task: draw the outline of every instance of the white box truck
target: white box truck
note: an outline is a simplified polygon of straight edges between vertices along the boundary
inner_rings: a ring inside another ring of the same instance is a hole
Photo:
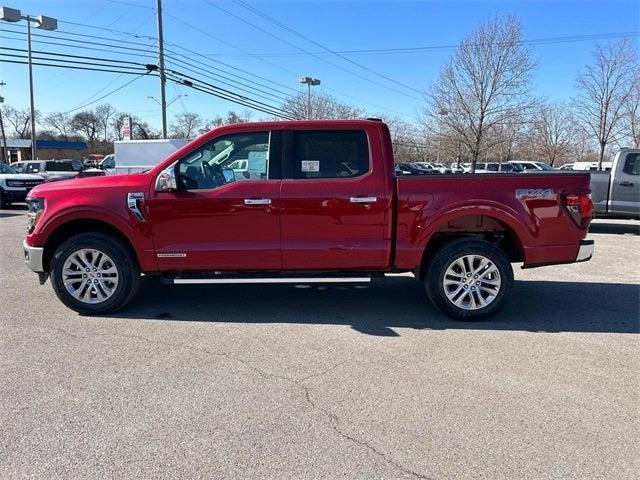
[[[106,156],[100,163],[100,167],[109,174],[123,174],[138,173],[149,169],[189,142],[185,139],[156,139],[152,140],[138,140],[114,141],[114,154]]]

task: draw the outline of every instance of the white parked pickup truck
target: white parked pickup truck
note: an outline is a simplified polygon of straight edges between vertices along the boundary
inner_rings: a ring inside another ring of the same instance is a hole
[[[27,195],[30,190],[44,181],[43,177],[38,175],[17,173],[13,168],[3,163],[0,163],[0,209],[6,208],[14,202],[24,202]]]
[[[632,149],[624,148],[617,153],[613,161],[611,171],[601,171],[591,172],[591,181],[592,199],[596,216],[607,216],[621,218],[640,219],[640,149]]]

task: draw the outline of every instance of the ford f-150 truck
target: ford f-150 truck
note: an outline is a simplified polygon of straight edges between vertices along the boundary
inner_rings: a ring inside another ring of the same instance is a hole
[[[441,175],[396,177],[390,135],[386,124],[375,120],[254,122],[223,127],[202,135],[144,173],[63,181],[39,186],[30,193],[28,233],[23,245],[26,264],[39,275],[42,283],[50,276],[55,292],[64,304],[80,313],[104,313],[123,307],[136,294],[141,274],[156,274],[169,283],[256,283],[365,282],[388,273],[413,272],[425,285],[429,297],[440,310],[454,318],[476,320],[494,313],[504,304],[513,283],[512,263],[521,262],[525,268],[590,260],[594,242],[585,240],[592,213],[588,173]],[[237,175],[230,166],[238,160],[247,160],[249,176]]]

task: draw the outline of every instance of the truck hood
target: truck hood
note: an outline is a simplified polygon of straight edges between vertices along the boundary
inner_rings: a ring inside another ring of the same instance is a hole
[[[147,184],[149,180],[149,175],[145,174],[133,174],[131,175],[97,176],[93,177],[75,178],[40,184],[33,189],[30,194],[31,197],[46,196],[52,193],[67,191],[71,192],[79,190],[94,189],[106,190],[116,188],[125,188],[130,187],[139,189]]]

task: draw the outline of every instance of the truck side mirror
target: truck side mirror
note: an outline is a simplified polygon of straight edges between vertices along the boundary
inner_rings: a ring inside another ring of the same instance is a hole
[[[161,172],[158,176],[156,180],[156,185],[155,190],[158,192],[170,192],[178,190],[175,172],[175,164],[166,169]]]

